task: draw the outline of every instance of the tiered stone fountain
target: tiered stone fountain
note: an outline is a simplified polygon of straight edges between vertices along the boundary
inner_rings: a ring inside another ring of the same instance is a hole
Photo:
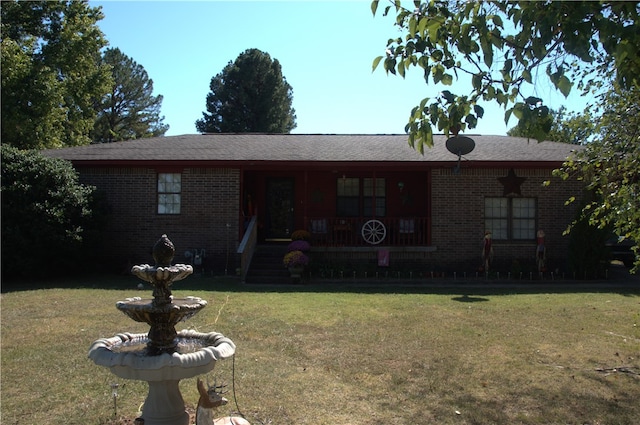
[[[147,264],[134,266],[131,273],[154,286],[153,299],[131,298],[116,303],[117,308],[135,321],[150,324],[149,334],[138,334],[124,333],[95,341],[89,351],[89,356],[97,365],[108,367],[110,371],[121,378],[146,381],[150,388],[142,410],[142,417],[145,425],[189,425],[189,417],[179,387],[179,381],[209,372],[214,369],[216,361],[232,356],[235,352],[235,345],[231,340],[216,332],[203,333],[187,330],[176,332],[175,324],[193,316],[206,306],[207,302],[197,297],[173,298],[170,288],[174,281],[182,280],[193,272],[192,266],[181,264],[171,265],[175,251],[173,245],[164,234],[153,247],[154,267]]]

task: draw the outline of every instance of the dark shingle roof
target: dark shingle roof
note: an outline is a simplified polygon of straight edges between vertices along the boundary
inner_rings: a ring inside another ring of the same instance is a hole
[[[446,136],[434,135],[434,148],[426,148],[423,156],[407,145],[407,135],[315,135],[293,134],[247,134],[214,134],[169,136],[121,142],[74,147],[44,151],[45,155],[81,162],[164,161],[263,161],[378,162],[425,162],[456,161],[457,157],[448,151],[445,146]],[[463,158],[468,161],[509,162],[561,162],[580,146],[568,144],[530,140],[505,136],[482,136],[470,135],[475,142],[475,149]]]

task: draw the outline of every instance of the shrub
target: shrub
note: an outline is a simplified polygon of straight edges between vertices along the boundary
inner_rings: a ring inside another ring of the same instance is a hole
[[[34,275],[68,274],[84,267],[84,261],[89,253],[85,245],[87,233],[98,234],[95,223],[103,223],[102,218],[96,216],[93,206],[96,201],[95,188],[80,184],[77,172],[68,161],[46,157],[35,151],[24,151],[2,144],[1,184],[2,234],[2,273],[4,277]]]
[[[589,223],[589,217],[585,217],[579,214],[577,219],[572,225],[569,243],[569,262],[570,270],[580,276],[602,276],[606,267],[608,258],[608,251],[606,246],[606,242],[609,232],[605,229],[601,229],[596,226]]]

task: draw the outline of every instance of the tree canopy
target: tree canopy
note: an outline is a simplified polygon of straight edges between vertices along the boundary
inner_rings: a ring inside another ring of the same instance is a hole
[[[546,116],[535,116],[528,120],[522,120],[514,127],[507,131],[508,136],[533,138],[540,140],[547,140],[557,142],[581,145],[593,140],[596,129],[596,125],[593,118],[590,113],[577,113],[567,111],[566,107],[562,106],[557,111],[551,110]]]
[[[251,132],[276,133],[288,133],[296,127],[295,111],[292,105],[293,91],[283,75],[279,61],[271,58],[269,54],[256,49],[249,49],[239,55],[235,61],[230,63],[218,74],[211,79],[210,90],[206,97],[206,106],[207,112],[203,112],[203,118],[196,121],[196,130],[202,133]]]
[[[542,71],[554,87],[566,96],[576,87],[586,93],[600,87],[603,75],[611,75],[622,89],[638,85],[640,70],[640,31],[638,19],[640,6],[635,2],[580,1],[576,2],[547,1],[517,2],[499,0],[472,2],[458,0],[442,1],[413,1],[411,8],[403,7],[400,0],[394,0],[383,9],[386,16],[392,10],[402,36],[389,39],[385,55],[373,59],[373,70],[382,62],[386,72],[403,76],[410,67],[421,67],[426,81],[451,87],[460,75],[469,75],[471,86],[457,94],[451,89],[443,90],[433,99],[425,98],[412,110],[406,129],[410,144],[423,153],[424,146],[433,146],[433,127],[448,135],[474,128],[485,112],[481,102],[494,102],[505,108],[505,123],[513,114],[520,122],[549,114],[543,99],[529,95],[525,86],[533,86]],[[373,14],[377,13],[380,1],[372,1],[371,7]]]
[[[160,114],[163,99],[163,95],[153,96],[153,83],[144,68],[117,48],[111,48],[104,51],[102,62],[111,69],[112,81],[111,90],[103,98],[98,107],[97,117],[92,134],[93,143],[101,143],[160,136],[164,135],[169,126],[162,123],[164,118]]]
[[[107,65],[102,63],[100,51],[107,43],[96,22],[103,18],[99,8],[90,7],[87,2],[67,1],[3,1],[1,9],[1,51],[2,143],[24,148],[49,148],[88,144],[96,116],[95,105],[109,89],[110,74]]]

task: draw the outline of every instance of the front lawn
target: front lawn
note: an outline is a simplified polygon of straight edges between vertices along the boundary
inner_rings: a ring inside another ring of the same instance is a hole
[[[221,416],[238,407],[253,424],[352,424],[639,424],[640,416],[640,295],[636,288],[625,293],[591,291],[550,293],[544,290],[510,294],[481,287],[460,289],[440,287],[436,294],[427,287],[386,291],[356,289],[323,291],[322,286],[251,287],[195,276],[174,285],[174,297],[196,295],[209,301],[209,306],[177,329],[190,327],[202,332],[219,331],[237,344],[236,359],[220,362],[208,378],[228,383],[230,403],[219,411]],[[115,302],[131,296],[151,297],[150,287],[139,291],[135,277],[120,277],[107,283],[88,280],[71,282],[70,288],[32,289],[2,293],[1,316],[2,423],[9,425],[72,425],[125,423],[124,418],[134,418],[147,393],[146,383],[119,379],[86,358],[92,341],[121,332],[147,332],[147,325],[132,321],[115,309]],[[195,378],[180,382],[187,407],[194,408],[198,398]],[[112,384],[119,384],[114,404]]]

